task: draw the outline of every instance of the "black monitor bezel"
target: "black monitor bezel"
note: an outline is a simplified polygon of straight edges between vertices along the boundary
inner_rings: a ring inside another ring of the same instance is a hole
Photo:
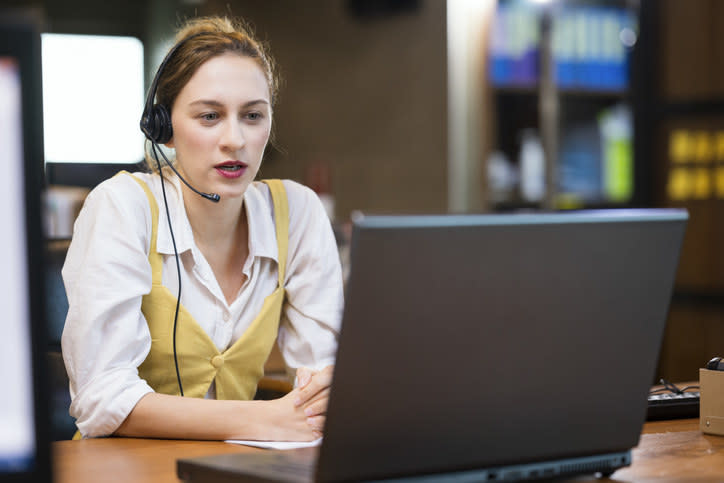
[[[40,30],[41,20],[32,15],[19,12],[4,12],[0,17],[0,55],[16,59],[20,69],[24,168],[25,218],[27,249],[28,287],[34,398],[36,454],[34,467],[22,472],[3,474],[1,479],[8,482],[30,482],[51,481],[52,477],[50,450],[50,412],[48,392],[48,376],[46,350],[45,296],[43,270],[45,258],[42,227],[42,194],[44,186],[43,164],[44,158],[43,139],[42,72]]]

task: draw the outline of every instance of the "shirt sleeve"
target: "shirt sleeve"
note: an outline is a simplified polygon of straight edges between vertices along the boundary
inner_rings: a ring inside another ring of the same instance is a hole
[[[130,176],[117,176],[100,185],[89,194],[75,223],[73,236],[62,272],[69,303],[69,308],[61,340],[64,359],[69,378],[71,399],[70,414],[77,419],[76,423],[83,437],[105,436],[113,433],[125,419],[142,396],[152,391],[149,385],[139,377],[137,368],[145,359],[150,349],[151,341],[148,327],[140,309],[142,297],[151,290],[151,271],[147,253],[151,229],[150,210],[145,193]]]
[[[334,364],[343,308],[343,282],[339,253],[330,221],[318,196],[310,189],[292,181],[284,180],[289,202],[290,217],[287,270],[285,278],[286,299],[280,323],[279,346],[290,373],[303,366],[317,371],[328,365]]]

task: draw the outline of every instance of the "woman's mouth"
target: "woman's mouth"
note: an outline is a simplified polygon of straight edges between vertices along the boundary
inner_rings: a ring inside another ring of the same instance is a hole
[[[240,161],[225,161],[214,166],[218,173],[227,178],[237,178],[243,175],[246,170],[247,166],[246,164]]]

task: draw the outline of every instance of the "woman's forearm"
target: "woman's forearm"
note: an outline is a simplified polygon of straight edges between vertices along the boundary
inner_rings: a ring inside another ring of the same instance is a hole
[[[114,433],[118,436],[165,438],[172,439],[222,440],[229,439],[268,439],[263,428],[266,419],[265,414],[264,401],[247,401],[213,400],[181,397],[155,393],[149,393],[140,399],[126,419]]]
[[[118,436],[178,439],[213,440],[239,439],[281,441],[312,441],[322,434],[308,424],[305,406],[294,405],[299,396],[299,389],[295,389],[281,398],[269,401],[216,400],[180,397],[154,393],[150,393],[141,398],[124,422],[119,427],[114,434]]]
[[[166,395],[158,393],[149,393],[142,397],[114,434],[118,436],[205,440],[219,440],[234,439],[280,441],[309,441],[320,437],[326,411],[329,386],[331,382],[332,365],[317,373],[307,375],[303,385],[294,389],[282,398],[266,401],[213,400]]]

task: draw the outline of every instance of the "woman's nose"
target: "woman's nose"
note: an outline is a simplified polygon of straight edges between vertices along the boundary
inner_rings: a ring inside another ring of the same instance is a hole
[[[240,123],[231,120],[227,123],[222,135],[221,142],[222,146],[230,150],[237,150],[244,146],[245,140],[243,129]]]

